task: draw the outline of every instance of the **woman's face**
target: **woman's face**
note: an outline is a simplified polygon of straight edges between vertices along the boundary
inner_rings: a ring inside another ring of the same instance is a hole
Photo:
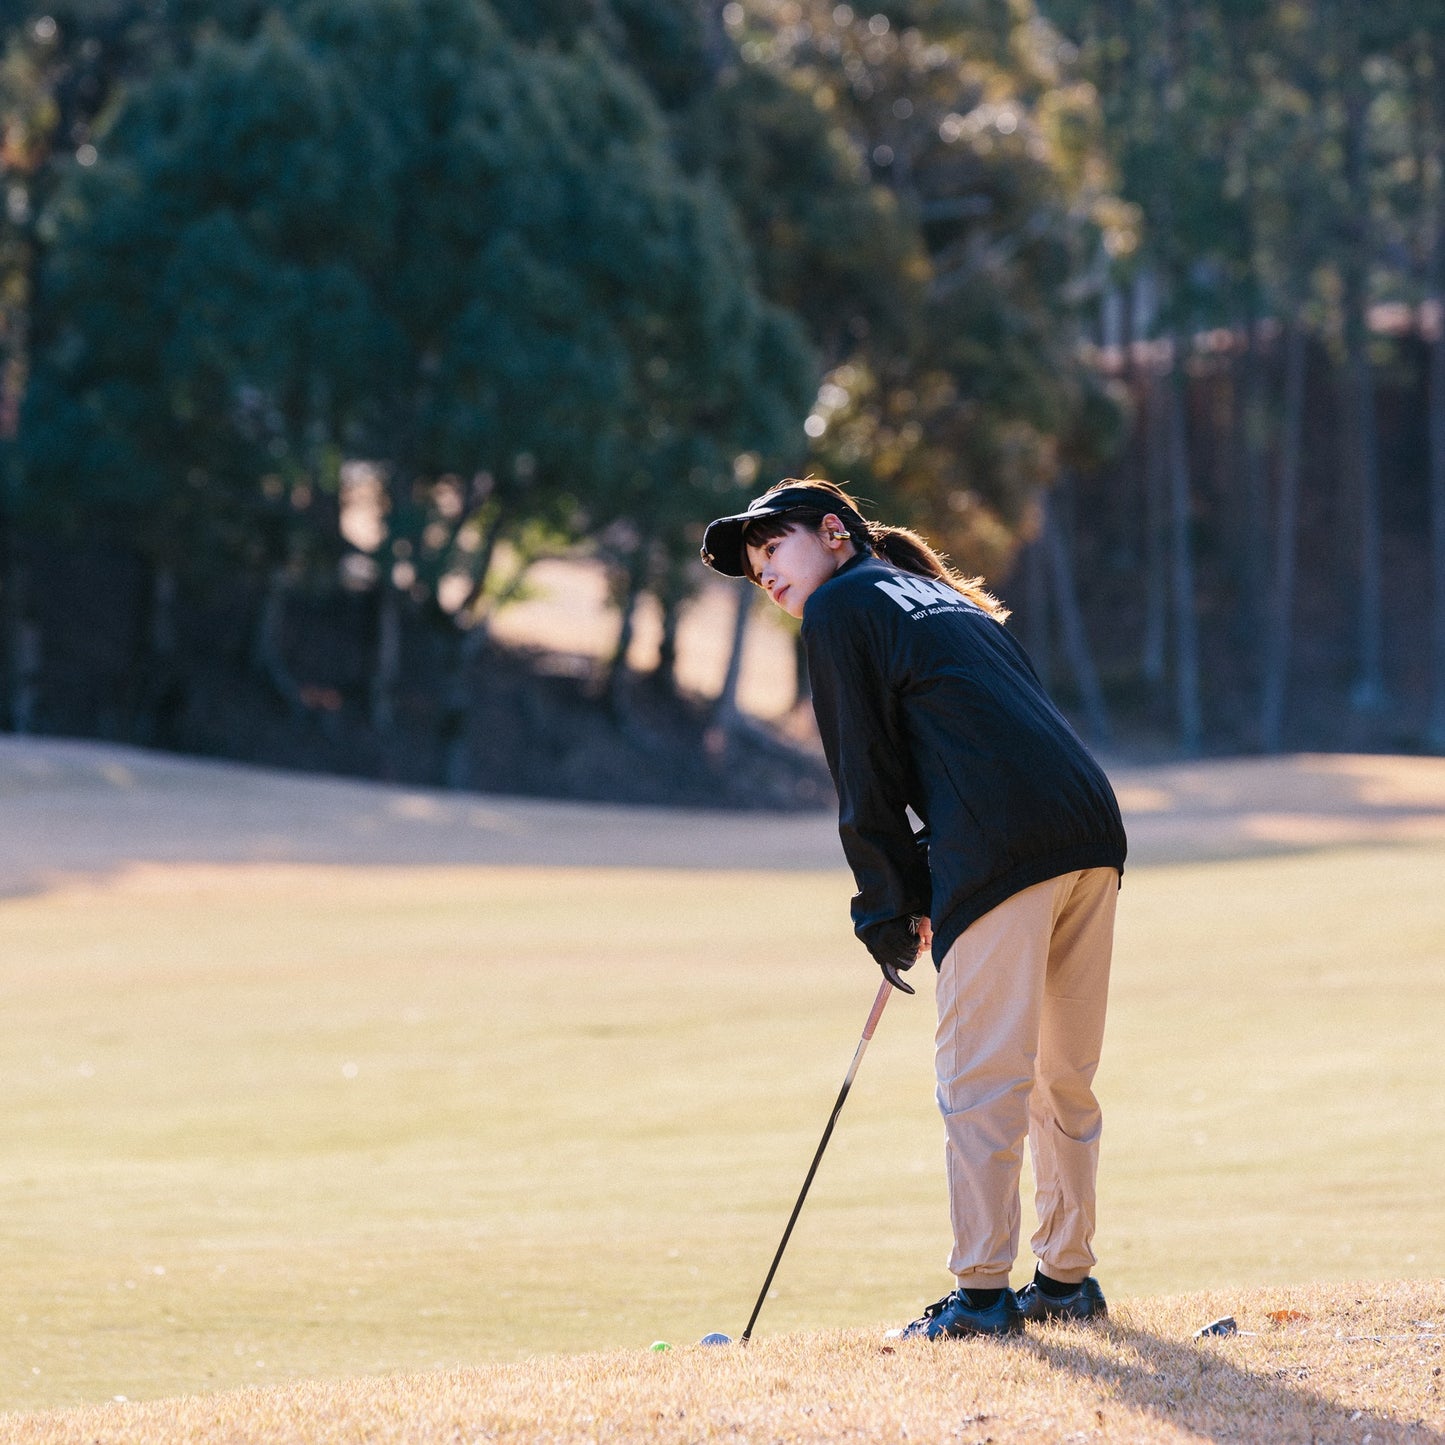
[[[753,574],[773,602],[792,617],[801,619],[806,601],[857,549],[839,519],[830,513],[816,529],[799,523],[782,535],[746,548]]]

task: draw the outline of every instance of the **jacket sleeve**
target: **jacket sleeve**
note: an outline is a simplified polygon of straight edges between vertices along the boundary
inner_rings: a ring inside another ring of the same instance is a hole
[[[877,962],[906,967],[916,959],[919,945],[913,920],[931,911],[926,842],[915,838],[905,810],[913,791],[911,759],[897,716],[897,702],[876,656],[868,629],[840,626],[827,615],[804,632],[815,713],[829,768],[839,797],[839,835],[858,890],[851,903],[855,932]]]

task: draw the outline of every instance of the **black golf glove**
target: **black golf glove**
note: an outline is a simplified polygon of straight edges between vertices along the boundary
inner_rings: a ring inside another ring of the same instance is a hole
[[[920,945],[917,920],[908,918],[897,918],[870,928],[863,939],[887,981],[895,988],[907,994],[914,994],[915,990],[901,978],[902,973],[912,968],[919,955]]]

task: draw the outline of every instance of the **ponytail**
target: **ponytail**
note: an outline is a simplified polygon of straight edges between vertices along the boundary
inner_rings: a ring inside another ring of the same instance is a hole
[[[866,532],[866,548],[903,571],[944,582],[999,622],[1004,623],[1010,615],[1009,609],[985,588],[983,577],[965,577],[950,566],[923,537],[911,529],[890,526],[874,521],[865,522]]]

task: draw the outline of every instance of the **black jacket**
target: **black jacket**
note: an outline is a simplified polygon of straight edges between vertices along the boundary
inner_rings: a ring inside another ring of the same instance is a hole
[[[909,963],[917,950],[911,919],[931,917],[935,964],[970,924],[1011,895],[1060,874],[1095,867],[1123,868],[1127,845],[1117,802],[1105,774],[1046,694],[1023,649],[999,623],[955,590],[862,555],[848,562],[807,600],[802,626],[819,729],[839,798],[841,840],[858,887],[851,909],[856,932],[878,962]],[[905,811],[910,805],[926,827],[916,840]]]

